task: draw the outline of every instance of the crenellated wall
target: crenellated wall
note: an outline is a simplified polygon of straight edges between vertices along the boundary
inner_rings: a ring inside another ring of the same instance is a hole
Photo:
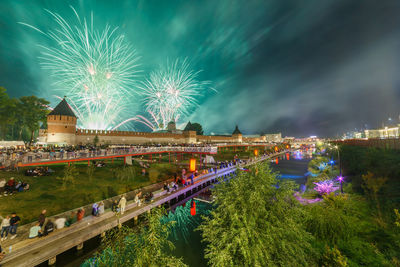
[[[196,143],[196,132],[192,131],[184,132],[183,134],[169,133],[155,133],[143,132],[121,131],[93,130],[77,129],[76,134],[76,140],[75,144],[81,144],[92,143],[97,135],[99,140],[99,144],[133,144],[156,143],[166,144],[169,143]]]
[[[230,135],[214,135],[210,136],[204,135],[197,135],[195,131],[171,132],[153,132],[155,133],[145,132],[99,130],[76,129],[77,118],[71,116],[57,115],[49,115],[47,119],[48,129],[40,131],[39,140],[41,142],[57,144],[66,144],[73,145],[93,143],[96,137],[98,138],[98,144],[143,144],[147,143],[166,144],[211,143],[240,143],[244,142],[248,143],[269,141],[265,136],[253,137],[243,137],[241,133],[237,133]]]

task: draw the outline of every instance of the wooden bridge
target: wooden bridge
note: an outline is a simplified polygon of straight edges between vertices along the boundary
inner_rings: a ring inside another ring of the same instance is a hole
[[[133,202],[127,202],[125,214],[117,216],[114,212],[108,210],[102,216],[98,217],[89,216],[67,228],[59,229],[45,237],[24,240],[14,245],[11,253],[7,254],[0,265],[5,267],[26,266],[35,266],[46,261],[51,265],[56,262],[56,256],[74,247],[78,249],[83,249],[83,242],[105,233],[106,231],[118,226],[119,223],[123,223],[133,219],[137,222],[138,216],[154,208],[162,205],[175,206],[181,202],[196,195],[213,184],[217,182],[218,178],[234,172],[239,168],[254,164],[278,156],[286,151],[277,153],[265,157],[261,157],[245,164],[233,166],[217,170],[216,172],[203,175],[196,177],[193,185],[187,186],[179,189],[171,193],[167,193],[165,190],[155,192],[152,203],[144,203],[140,206]],[[2,248],[7,252],[9,247]]]

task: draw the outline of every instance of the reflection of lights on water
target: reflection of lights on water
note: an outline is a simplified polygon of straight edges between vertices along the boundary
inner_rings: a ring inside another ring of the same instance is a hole
[[[168,222],[173,221],[175,222],[171,230],[171,234],[173,239],[177,240],[182,239],[189,244],[190,232],[200,224],[202,215],[207,215],[209,211],[210,206],[204,202],[195,200],[196,210],[196,215],[194,216],[191,215],[190,208],[191,208],[190,201],[188,201],[183,205],[177,207],[174,212],[170,211],[167,215],[162,218],[162,222]]]

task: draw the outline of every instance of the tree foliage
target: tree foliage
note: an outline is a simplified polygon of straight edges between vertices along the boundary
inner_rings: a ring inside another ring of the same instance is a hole
[[[38,98],[35,96],[24,96],[20,98],[21,105],[20,106],[23,117],[24,124],[31,133],[30,140],[31,144],[33,142],[34,132],[40,128],[40,122],[46,121],[48,111],[46,107],[49,103],[46,99]]]
[[[87,167],[86,172],[90,181],[91,179],[92,181],[96,167],[94,164],[91,164]]]
[[[74,185],[76,176],[78,176],[79,172],[76,167],[72,164],[68,166],[65,166],[63,176],[59,177],[57,177],[57,179],[62,181],[62,188],[65,189],[66,189],[68,184]]]
[[[0,130],[1,138],[5,140],[8,128],[8,127],[16,122],[16,114],[17,100],[9,97],[6,92],[6,88],[0,87]]]
[[[203,135],[204,132],[203,131],[202,125],[198,123],[192,123],[189,121],[186,126],[185,125],[184,131],[196,131],[196,134],[199,135]]]
[[[228,182],[218,184],[213,192],[216,197],[215,208],[199,228],[202,232],[203,240],[209,243],[204,254],[211,266],[289,266],[308,265],[312,263],[312,249],[310,243],[313,237],[306,232],[302,223],[305,214],[299,204],[293,197],[294,184],[290,182],[283,182],[276,188],[277,183],[276,174],[272,173],[267,164],[259,164],[251,168],[250,172],[239,171],[238,175]]]
[[[105,266],[109,267],[130,266],[168,266],[173,267],[186,266],[181,259],[172,256],[167,252],[174,249],[173,243],[167,239],[173,222],[169,222],[165,223],[161,222],[161,218],[165,215],[165,209],[161,208],[152,209],[152,213],[146,215],[146,224],[135,230],[125,226],[108,231],[102,242],[103,251],[95,256],[94,258],[87,261],[83,266],[96,266],[100,267]]]
[[[46,119],[48,112],[47,106],[49,102],[42,98],[38,98],[35,96],[24,96],[18,99],[9,97],[4,87],[0,87],[0,134],[2,139],[9,139],[13,140],[17,139],[22,140],[24,137],[31,142],[33,142],[35,132],[38,130],[41,123],[46,123]],[[27,136],[23,136],[25,132],[28,132]]]

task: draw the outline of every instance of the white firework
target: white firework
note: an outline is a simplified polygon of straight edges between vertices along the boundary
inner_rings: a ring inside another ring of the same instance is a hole
[[[108,25],[101,31],[95,29],[92,13],[89,26],[86,18],[81,19],[75,9],[71,7],[76,16],[76,21],[75,25],[68,22],[58,14],[47,10],[54,20],[55,29],[44,32],[28,24],[21,23],[34,29],[48,37],[54,42],[54,46],[41,46],[43,50],[40,59],[42,68],[50,71],[55,81],[56,90],[70,99],[78,118],[79,127],[90,129],[110,129],[125,119],[135,86],[135,82],[138,72],[138,57],[135,51],[126,41],[124,35],[117,35],[117,28],[112,28]]]
[[[142,84],[140,93],[143,95],[146,109],[154,122],[152,128],[161,129],[166,127],[170,121],[176,122],[178,118],[187,115],[192,109],[198,105],[200,99],[204,94],[205,90],[209,88],[211,82],[205,81],[199,81],[199,74],[202,71],[193,71],[187,59],[181,60],[178,59],[171,63],[167,62],[166,66],[161,66],[157,71],[153,71],[148,78]]]

